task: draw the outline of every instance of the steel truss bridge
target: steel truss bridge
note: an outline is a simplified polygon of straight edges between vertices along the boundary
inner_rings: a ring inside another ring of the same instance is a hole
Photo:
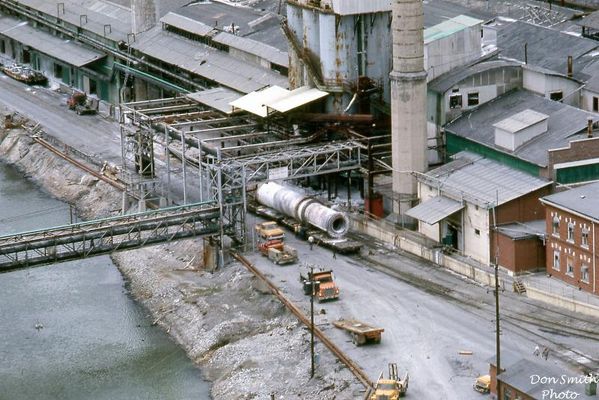
[[[220,230],[219,208],[213,201],[204,202],[96,220],[39,230],[4,236],[0,236],[0,272],[33,266],[48,264],[106,254],[121,250],[133,249],[164,242],[192,237],[219,234]]]

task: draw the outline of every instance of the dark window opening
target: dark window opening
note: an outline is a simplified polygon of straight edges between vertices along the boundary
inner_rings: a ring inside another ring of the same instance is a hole
[[[90,94],[97,94],[97,82],[93,79],[89,79],[89,90]]]
[[[0,40],[0,52],[2,53],[6,53],[6,47],[5,42],[4,40]]]
[[[599,112],[599,98],[597,97],[593,97],[593,111],[595,112]]]
[[[462,95],[460,94],[456,94],[458,95],[451,95],[449,99],[450,107],[450,109],[461,108],[462,106]]]
[[[59,64],[55,63],[54,66],[54,76],[57,78],[62,79],[63,75],[63,66]]]
[[[550,99],[554,101],[561,101],[563,98],[563,92],[561,91],[557,91],[555,92],[551,92],[550,95]]]
[[[27,64],[31,62],[31,55],[29,51],[24,49],[22,55],[22,62],[25,64]]]
[[[473,92],[475,93],[469,93],[468,96],[468,106],[477,106],[479,103],[479,93],[477,92]]]

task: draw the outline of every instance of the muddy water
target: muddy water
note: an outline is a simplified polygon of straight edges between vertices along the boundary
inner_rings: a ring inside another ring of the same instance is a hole
[[[129,298],[122,277],[107,256],[0,274],[0,400],[29,399],[128,399],[174,399],[209,399],[209,385],[201,379],[200,373],[185,356],[184,352],[169,339],[159,328],[151,326],[151,319],[144,310]],[[68,223],[70,215],[68,206],[51,198],[29,183],[17,171],[0,163],[0,234]]]

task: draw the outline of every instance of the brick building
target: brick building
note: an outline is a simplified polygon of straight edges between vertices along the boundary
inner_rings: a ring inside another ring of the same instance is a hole
[[[546,250],[546,270],[548,274],[593,294],[599,294],[599,277],[596,272],[599,262],[599,242],[596,238],[595,232],[599,233],[599,182],[597,182],[566,191],[547,196],[540,200],[546,209],[546,227],[547,231]]]

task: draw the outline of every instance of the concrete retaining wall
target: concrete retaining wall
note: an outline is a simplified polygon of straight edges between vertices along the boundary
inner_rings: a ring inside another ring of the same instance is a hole
[[[537,300],[575,312],[595,317],[599,317],[599,308],[590,304],[585,303],[543,291],[533,287],[527,286],[527,297]]]
[[[389,226],[377,221],[361,219],[351,219],[352,229],[394,246],[402,250],[420,257],[484,285],[493,287],[495,283],[494,274],[483,270],[449,255],[445,254],[439,249],[432,249],[403,236],[401,231],[391,231]],[[526,286],[528,298],[537,300],[575,312],[596,317],[599,317],[599,307],[538,289],[530,286]],[[500,277],[498,284],[504,288],[511,287],[512,283]]]

